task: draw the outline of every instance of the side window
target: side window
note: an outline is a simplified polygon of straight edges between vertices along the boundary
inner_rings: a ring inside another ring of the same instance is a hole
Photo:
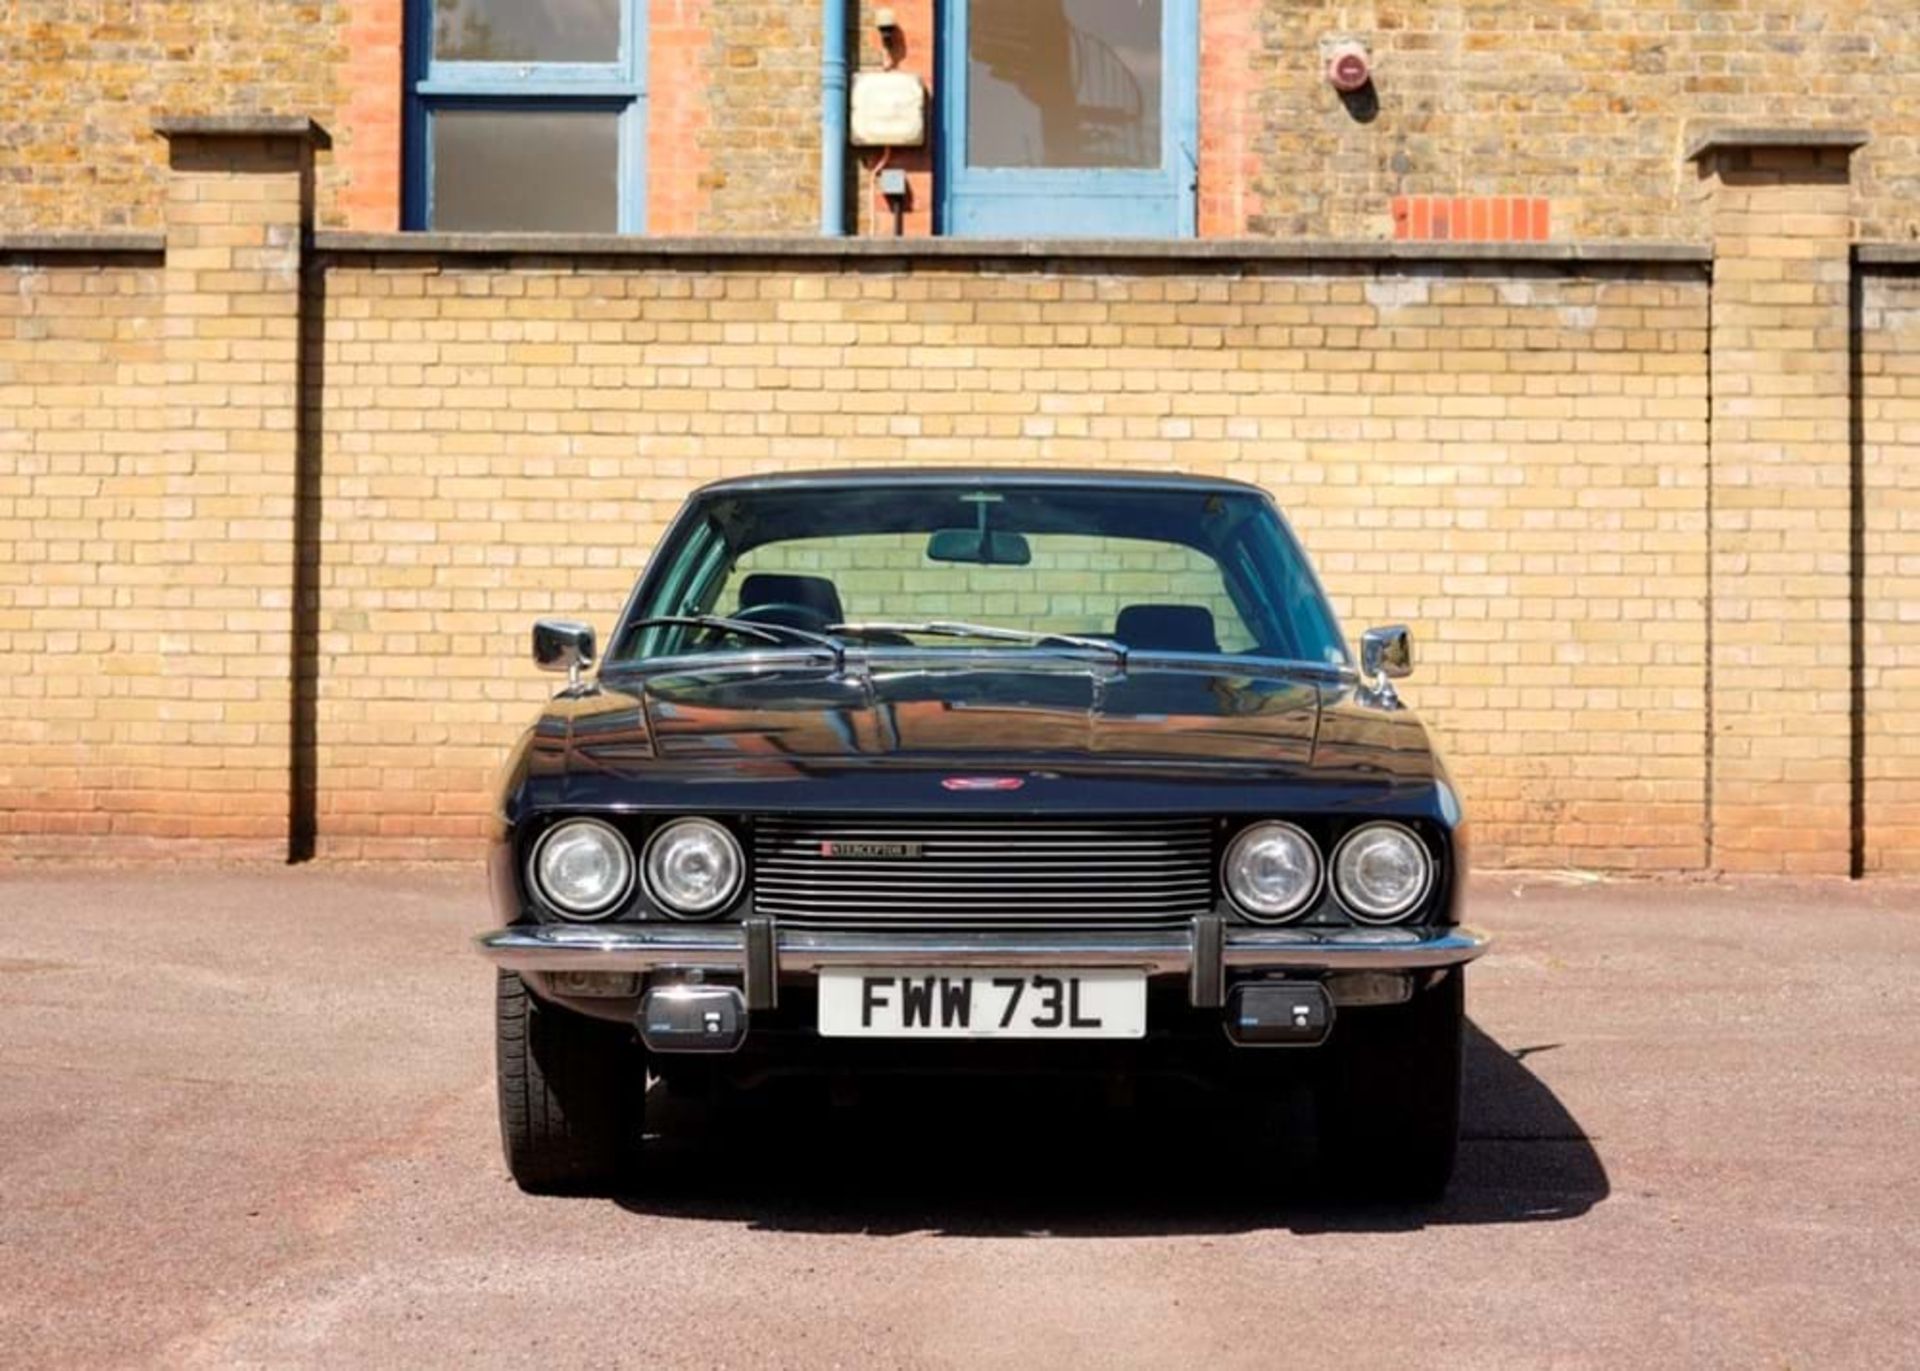
[[[408,227],[450,231],[638,232],[644,229],[645,57],[645,0],[408,0],[408,120],[406,146],[405,219]]]
[[[939,145],[943,230],[952,234],[1187,237],[1195,233],[1197,0],[952,0],[943,7]]]

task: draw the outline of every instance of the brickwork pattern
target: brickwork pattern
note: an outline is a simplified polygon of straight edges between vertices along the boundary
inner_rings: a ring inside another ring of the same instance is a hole
[[[96,265],[8,268],[0,311],[0,786],[0,851],[136,847],[145,842],[208,840],[223,853],[283,857],[289,842],[293,580],[300,240],[311,170],[302,144],[291,138],[174,141],[165,268]]]
[[[1920,873],[1920,275],[1867,276],[1862,283],[1863,569],[1864,692],[1866,701],[1864,749],[1864,865],[1869,872]]]
[[[707,6],[708,43],[705,55],[706,115],[696,134],[703,206],[698,222],[702,232],[729,234],[804,233],[817,231],[819,221],[821,16],[817,6],[770,0],[727,0]]]
[[[76,848],[111,835],[155,834],[176,748],[189,742],[190,725],[163,719],[153,683],[167,619],[161,596],[172,571],[162,560],[168,457],[158,266],[79,263],[52,268],[29,264],[0,265],[0,795],[0,852],[26,843],[57,842]]]
[[[1268,74],[1256,66],[1259,51],[1259,27],[1263,0],[1214,0],[1204,5],[1199,55],[1199,138],[1197,178],[1197,226],[1200,237],[1243,236],[1264,210],[1254,186],[1259,169],[1254,144],[1259,89]]]
[[[1692,268],[1630,273],[1469,270],[1463,277],[1281,270],[1204,274],[879,267],[848,274],[693,263],[671,270],[427,267],[346,259],[327,270],[323,353],[319,773],[321,851],[345,855],[428,855],[480,835],[490,773],[552,683],[524,665],[526,624],[539,613],[583,613],[604,632],[665,522],[692,485],[724,474],[840,463],[1112,464],[1234,474],[1273,488],[1299,529],[1350,628],[1400,618],[1414,623],[1424,665],[1408,693],[1438,727],[1473,808],[1480,859],[1511,863],[1692,868],[1703,862],[1706,284]]]
[[[369,56],[350,57],[349,38],[362,43],[379,22],[367,12],[398,8],[398,0],[0,0],[0,91],[6,92],[0,126],[0,231],[160,227],[167,153],[151,126],[159,114],[295,113],[312,116],[335,133],[337,157],[323,157],[320,172],[322,223],[365,225],[365,213],[348,209],[362,192],[348,180],[364,151],[383,136],[376,121],[357,127],[370,114],[364,103],[355,106],[355,127],[347,128],[343,69]]]
[[[1874,134],[1854,169],[1860,237],[1905,242],[1920,232],[1920,31],[1909,0],[1341,0],[1208,0],[1202,5],[1199,218],[1205,236],[1390,238],[1395,197],[1536,197],[1552,202],[1554,234],[1571,238],[1702,238],[1706,219],[1677,166],[1678,149],[1703,124],[1854,124]],[[311,114],[335,134],[336,150],[321,160],[319,220],[326,226],[390,227],[399,206],[399,0],[139,0],[0,0],[0,84],[9,94],[0,130],[0,230],[156,226],[163,153],[148,131],[154,113],[271,111]],[[819,8],[759,0],[649,0],[655,127],[649,130],[649,193],[660,232],[810,232],[818,221]],[[1369,96],[1343,101],[1323,79],[1320,43],[1343,34],[1370,44],[1378,77]],[[906,39],[905,65],[932,80],[935,32],[932,0],[894,5]],[[914,185],[909,232],[926,231],[933,198],[929,156],[900,154]],[[864,184],[849,186],[863,231],[891,231]],[[872,0],[861,0],[854,36],[857,61],[873,65]]]
[[[1445,242],[1541,242],[1550,239],[1550,202],[1542,197],[1506,196],[1485,197],[1445,196],[1396,196],[1390,205],[1395,240]]]
[[[334,189],[334,203],[326,207],[326,221],[361,231],[393,231],[401,227],[402,126],[404,69],[403,40],[405,0],[350,0],[339,73],[341,107],[337,122],[333,169],[327,184]]]
[[[704,60],[712,41],[707,15],[710,0],[650,0],[648,41],[647,178],[647,232],[657,235],[689,235],[709,230],[703,214],[712,185],[706,140],[709,119],[707,95],[708,67]]]
[[[1846,874],[1852,861],[1849,598],[1851,503],[1849,334],[1848,155],[1844,150],[1757,148],[1714,153],[1702,172],[1716,243],[1711,344],[1715,404],[1711,450],[1714,732],[1714,854],[1726,870]]]
[[[168,438],[160,561],[166,568],[166,626],[156,663],[164,717],[188,721],[190,746],[175,748],[168,789],[188,792],[164,799],[170,821],[197,838],[252,839],[284,852],[290,835],[295,514],[298,444],[302,232],[312,200],[310,150],[302,138],[175,137],[171,144],[162,304]]]
[[[1838,124],[1870,129],[1874,137],[1854,168],[1861,237],[1907,241],[1920,228],[1920,30],[1909,0],[1371,0],[1263,0],[1257,39],[1252,188],[1260,207],[1233,231],[1284,237],[1388,237],[1393,196],[1540,196],[1552,200],[1556,237],[1701,239],[1706,215],[1677,171],[1678,151],[1704,125]],[[1376,76],[1372,100],[1343,100],[1324,79],[1319,44],[1329,36],[1352,36],[1371,45]]]

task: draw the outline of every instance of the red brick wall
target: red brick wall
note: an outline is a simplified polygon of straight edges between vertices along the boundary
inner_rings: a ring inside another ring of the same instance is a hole
[[[1546,198],[1515,196],[1396,196],[1390,205],[1396,240],[1503,242],[1545,242],[1550,236],[1550,203]]]
[[[904,237],[929,236],[935,231],[931,93],[937,89],[937,21],[933,0],[908,0],[891,5],[898,27],[893,56],[899,68],[919,76],[929,93],[927,144],[916,149],[851,149],[858,170],[852,219],[856,233],[885,235],[893,233],[893,214],[877,193],[872,173],[886,151],[884,166],[907,172],[909,195],[902,226]],[[881,69],[887,60],[873,23],[877,6],[862,1],[849,71]]]
[[[333,219],[355,230],[388,231],[400,228],[402,147],[401,134],[404,71],[402,55],[404,0],[357,0],[347,8],[344,50],[338,76],[342,106],[335,136],[334,158],[340,174],[340,187],[333,210]]]
[[[1258,166],[1253,148],[1255,79],[1253,59],[1262,0],[1208,0],[1203,4],[1199,54],[1199,115],[1198,230],[1201,237],[1239,236],[1246,233],[1249,219],[1260,212],[1259,197],[1251,185]]]
[[[651,0],[649,15],[649,84],[647,179],[647,232],[658,235],[681,235],[701,232],[703,211],[711,189],[705,135],[708,124],[708,75],[705,59],[712,37],[708,23],[708,0]]]

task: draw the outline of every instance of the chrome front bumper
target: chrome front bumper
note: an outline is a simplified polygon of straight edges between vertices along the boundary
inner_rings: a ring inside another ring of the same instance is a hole
[[[1460,965],[1479,957],[1490,945],[1487,936],[1463,927],[1432,929],[1374,928],[1328,929],[1224,927],[1215,920],[1197,921],[1191,928],[1111,932],[1036,931],[931,933],[826,931],[776,927],[754,919],[744,924],[535,925],[505,928],[478,936],[479,951],[503,968],[523,973],[691,971],[732,973],[754,978],[754,973],[808,974],[830,967],[995,967],[1137,968],[1148,973],[1191,976],[1200,1003],[1202,984],[1219,981],[1226,970],[1319,973],[1353,971],[1420,971]]]

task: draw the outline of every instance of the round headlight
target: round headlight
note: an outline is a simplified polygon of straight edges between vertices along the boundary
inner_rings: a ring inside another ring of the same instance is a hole
[[[1372,823],[1353,830],[1342,841],[1334,853],[1332,878],[1340,899],[1355,918],[1370,923],[1391,923],[1411,911],[1426,895],[1432,880],[1432,863],[1424,844],[1408,829],[1395,823]]]
[[[577,819],[559,823],[545,833],[534,848],[529,865],[532,882],[542,897],[565,917],[584,920],[603,917],[625,899],[632,887],[634,876],[633,854],[625,838],[613,826],[596,819]]]
[[[645,887],[651,898],[668,914],[684,917],[700,917],[717,913],[731,903],[743,885],[744,862],[739,844],[727,829],[711,820],[691,818],[676,820],[657,829],[646,846],[643,863]]]
[[[1233,903],[1248,917],[1260,921],[1282,921],[1304,910],[1320,889],[1321,863],[1317,847],[1306,833],[1290,823],[1271,821],[1253,824],[1237,834],[1228,847],[1222,865],[1224,886]]]

